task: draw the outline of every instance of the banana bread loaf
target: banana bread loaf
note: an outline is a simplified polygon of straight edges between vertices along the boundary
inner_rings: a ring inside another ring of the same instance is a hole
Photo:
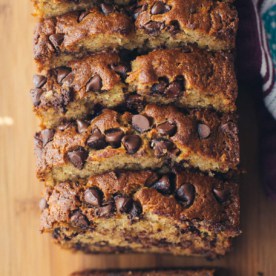
[[[224,254],[230,248],[232,238],[239,235],[239,204],[238,185],[233,183],[208,176],[198,173],[181,170],[163,174],[150,171],[123,171],[111,172],[91,177],[87,180],[61,182],[54,186],[46,188],[44,196],[40,203],[42,211],[41,224],[41,232],[50,232],[54,238],[62,247],[77,250],[81,250],[87,253],[114,253],[133,252],[164,253],[213,257]]]
[[[112,9],[112,5],[116,4],[125,5],[129,3],[131,1],[127,0],[107,0],[109,1],[101,0],[32,0],[35,10],[34,16],[35,15],[41,18],[47,18],[57,16],[73,11],[79,11],[86,10],[93,7],[94,6],[98,5],[102,5],[105,9]]]
[[[122,114],[110,109],[105,110],[90,122],[80,120],[62,125],[54,129],[45,129],[37,133],[35,137],[35,144],[37,159],[37,175],[40,180],[53,184],[53,180],[62,181],[69,179],[77,179],[117,169],[134,169],[159,168],[165,165],[178,164],[182,166],[192,166],[204,171],[212,171],[226,172],[230,169],[235,169],[239,162],[239,146],[236,121],[232,115],[226,114],[220,114],[207,110],[192,110],[186,114],[171,106],[164,107],[151,104],[146,106],[142,113],[136,114],[126,112]]]
[[[228,49],[232,49],[235,44],[235,37],[237,26],[237,11],[228,3],[219,1],[207,0],[193,0],[189,1],[171,0],[167,2],[148,0],[140,2],[138,8],[127,12],[122,9],[114,8],[110,10],[106,10],[101,6],[92,8],[88,11],[81,12],[73,12],[53,18],[41,20],[38,24],[35,32],[34,47],[34,53],[36,61],[40,70],[54,67],[63,66],[70,60],[84,55],[88,52],[93,52],[105,49],[122,48],[130,49],[143,48],[155,48],[160,46],[173,47],[189,43],[196,43],[201,47],[217,50]]]
[[[176,275],[181,276],[210,276],[214,275],[215,271],[216,270],[211,268],[201,269],[191,268],[189,269],[185,268],[177,269],[174,268],[170,269],[148,270],[93,270],[88,270],[80,272],[76,272],[71,275],[72,276],[133,276],[168,276],[168,275],[172,276]]]
[[[125,84],[125,79],[130,66],[124,58],[113,52],[93,54],[79,60],[69,62],[67,66],[49,70],[46,75],[34,75],[34,87],[31,91],[35,113],[40,118],[42,125],[50,128],[58,125],[63,120],[81,119],[90,113],[94,113],[97,105],[104,107],[114,107],[120,105],[141,109],[146,102],[165,104],[173,103],[182,107],[212,107],[221,111],[234,111],[237,92],[237,84],[231,55],[224,52],[209,52],[193,47],[185,47],[185,49],[177,49],[157,50],[136,58],[132,63],[132,68]]]

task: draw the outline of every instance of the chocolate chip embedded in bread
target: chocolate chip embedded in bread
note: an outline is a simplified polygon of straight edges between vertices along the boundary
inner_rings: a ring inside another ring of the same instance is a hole
[[[94,206],[100,206],[102,202],[102,192],[98,189],[94,187],[93,187],[85,190],[84,195],[84,200],[85,202]]]
[[[228,200],[229,196],[230,196],[230,192],[229,190],[224,188],[225,187],[216,187],[218,188],[214,188],[213,191],[214,195],[218,202],[222,203]]]
[[[133,128],[141,133],[142,133],[150,129],[151,123],[150,125],[150,120],[145,116],[139,114],[137,115],[133,115],[132,118],[132,124]]]
[[[174,20],[169,23],[171,24],[166,26],[166,30],[172,34],[172,35],[176,35],[180,30],[180,26],[178,21]]]
[[[157,157],[161,157],[165,155],[170,151],[172,150],[174,146],[172,142],[168,140],[162,139],[156,139],[152,141],[151,145],[153,148],[154,149],[154,153]]]
[[[159,134],[164,135],[173,136],[176,132],[176,128],[177,130],[175,123],[165,122],[161,124],[156,127],[157,130]]]
[[[165,90],[169,83],[168,79],[166,78],[160,78],[159,81],[159,83],[154,84],[151,89],[151,92],[154,94],[163,94]]]
[[[67,155],[70,162],[77,168],[81,170],[82,169],[83,169],[85,162],[88,156],[88,152],[82,147],[79,147],[78,149],[68,152]]]
[[[136,201],[133,201],[132,207],[131,208],[129,212],[129,216],[127,216],[131,219],[137,219],[141,216],[142,212],[142,207],[140,203]]]
[[[47,77],[46,77],[42,75],[34,75],[33,78],[33,83],[36,89],[37,88],[42,88],[45,84],[47,81]]]
[[[87,218],[80,210],[77,210],[73,212],[70,218],[71,225],[74,227],[79,228],[84,230],[88,228],[89,226],[89,222]]]
[[[101,77],[97,74],[96,74],[87,82],[86,87],[86,92],[91,92],[89,91],[95,92],[100,91],[102,87],[102,81]]]
[[[183,89],[182,85],[180,81],[175,81],[171,83],[167,86],[167,87],[164,92],[164,95],[169,98],[175,98],[179,97],[179,96],[183,90]]]
[[[88,139],[87,142],[87,144],[90,148],[95,149],[102,149],[106,147],[106,142],[105,137],[98,128],[96,128],[92,130],[91,135]]]
[[[60,68],[56,68],[55,70],[57,78],[57,82],[60,84],[62,84],[64,79],[65,79],[65,78],[71,71],[72,70],[68,67],[58,67]]]
[[[64,34],[60,34],[61,33],[57,34],[53,34],[49,36],[49,40],[52,44],[56,51],[59,51],[59,47],[62,43],[64,40]]]
[[[170,9],[170,7],[163,2],[162,1],[159,1],[155,2],[151,9],[151,14],[155,15],[160,14],[162,14],[168,12]]]
[[[44,91],[43,90],[39,88],[34,88],[36,89],[31,89],[30,91],[31,97],[33,104],[35,107],[39,105],[41,102],[41,97]]]
[[[137,18],[141,12],[146,11],[147,7],[147,4],[143,4],[145,5],[139,6],[134,10],[133,15],[134,19],[138,19]]]
[[[114,11],[114,7],[113,5],[109,5],[105,3],[101,3],[103,4],[100,4],[101,9],[104,14],[107,15],[113,12]]]
[[[165,26],[163,22],[150,21],[144,25],[144,28],[146,32],[147,33],[153,36],[157,36],[161,31],[164,27]]]
[[[90,12],[88,11],[84,11],[80,13],[78,20],[79,24]]]
[[[186,206],[190,206],[193,202],[195,197],[195,189],[193,184],[187,183],[188,184],[184,184],[181,186],[176,191],[176,198],[183,203],[185,203]]]
[[[128,153],[132,154],[136,153],[139,149],[142,143],[140,136],[136,135],[127,135],[123,137],[122,142],[125,148]]]
[[[114,206],[113,203],[110,202],[105,205],[96,209],[95,211],[95,215],[99,217],[109,217],[113,214],[114,210]]]
[[[210,128],[206,124],[200,123],[202,124],[198,124],[198,133],[200,138],[205,139],[209,137],[211,132]]]
[[[114,128],[105,131],[105,137],[106,141],[111,147],[115,148],[120,147],[122,138],[123,138],[124,134],[124,132],[119,128]]]
[[[111,69],[113,70],[123,78],[126,78],[128,69],[127,66],[120,64],[116,65],[111,65]]]
[[[89,123],[85,121],[81,120],[77,120],[76,123],[77,121],[77,126],[79,134],[80,133],[82,133],[86,131],[89,125]]]
[[[129,211],[130,211],[132,207],[133,201],[131,198],[122,196],[117,196],[114,198],[117,211],[123,213],[129,213]]]
[[[41,138],[43,147],[49,142],[52,140],[53,140],[54,134],[55,133],[53,129],[45,129],[41,131]]]
[[[171,192],[171,184],[170,180],[168,176],[162,176],[158,181],[151,186],[151,187],[155,189],[159,192],[163,194],[170,194]]]

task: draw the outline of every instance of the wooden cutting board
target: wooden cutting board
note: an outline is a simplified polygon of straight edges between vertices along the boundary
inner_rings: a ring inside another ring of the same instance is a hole
[[[80,253],[76,254],[59,249],[47,235],[41,235],[39,231],[39,212],[37,207],[42,187],[35,179],[33,147],[33,137],[37,124],[32,111],[32,107],[28,91],[31,86],[32,75],[34,71],[34,65],[32,59],[32,32],[35,20],[31,16],[31,5],[29,0],[0,0],[0,137],[0,224],[0,275],[57,276],[69,275],[73,271],[89,268],[153,268],[181,266],[218,266],[229,270],[225,275],[240,275],[245,276],[260,275],[271,276],[276,275],[276,203],[270,202],[264,196],[258,172],[258,168],[256,114],[253,101],[250,97],[250,91],[240,91],[241,138],[242,164],[248,173],[242,177],[241,190],[241,226],[243,233],[241,237],[235,240],[232,252],[222,259],[211,262],[197,258],[150,255],[134,255],[86,256]]]

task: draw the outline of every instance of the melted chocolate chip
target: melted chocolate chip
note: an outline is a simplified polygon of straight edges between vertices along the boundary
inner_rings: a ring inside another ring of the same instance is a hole
[[[201,124],[203,123],[199,124],[198,125],[198,133],[200,138],[205,139],[209,137],[211,132],[209,126],[208,126],[205,124]]]
[[[142,143],[140,136],[136,135],[127,135],[123,137],[122,142],[126,150],[129,154],[133,154],[137,152],[139,149]]]
[[[193,202],[195,197],[195,189],[193,185],[189,183],[185,184],[184,183],[181,187],[176,190],[176,198],[183,203],[185,203],[186,206],[190,206]]]
[[[170,194],[171,192],[171,185],[170,180],[168,176],[162,176],[158,181],[151,186],[151,187],[155,189],[159,192],[163,194]]]
[[[30,94],[31,94],[31,98],[34,106],[38,106],[41,102],[41,97],[43,93],[43,90],[38,88],[34,88],[36,89],[31,89]]]
[[[168,12],[170,9],[170,7],[163,2],[162,1],[159,1],[155,2],[151,9],[151,14],[155,15],[158,14],[162,14]]]
[[[60,84],[62,84],[64,79],[65,79],[65,78],[71,71],[71,69],[67,67],[60,67],[56,69],[55,68],[57,78],[57,82]]]
[[[94,206],[100,206],[102,202],[102,192],[98,189],[94,187],[93,187],[85,190],[84,195],[84,200],[85,202]]]
[[[166,78],[160,78],[159,81],[159,83],[153,85],[151,89],[151,92],[154,94],[163,94],[165,90],[168,85],[168,79]]]
[[[158,157],[161,157],[165,155],[170,151],[172,150],[174,146],[172,142],[168,140],[162,139],[157,139],[152,141],[152,146],[154,150],[154,154]]]
[[[132,205],[132,207],[129,212],[129,218],[132,219],[137,219],[141,216],[142,212],[142,207],[140,203],[136,201],[134,201]]]
[[[150,124],[151,126],[149,119],[145,116],[139,114],[137,115],[133,115],[132,118],[132,124],[133,128],[141,133],[142,133],[150,129]]]
[[[76,121],[77,123],[78,132],[81,133],[82,133],[86,131],[89,125],[89,123],[82,120],[78,120]]]
[[[102,86],[102,81],[101,77],[97,74],[96,74],[87,82],[86,87],[86,92],[91,92],[89,91],[98,92],[101,90]]]
[[[119,64],[117,65],[111,65],[111,69],[113,70],[123,78],[123,79],[126,78],[128,69],[127,66]]]
[[[95,215],[99,217],[110,217],[112,215],[114,211],[114,207],[112,203],[110,202],[103,206],[96,209],[95,211]]]
[[[176,35],[180,30],[180,26],[178,21],[174,20],[170,22],[170,25],[166,26],[166,30],[172,34],[172,35]]]
[[[54,134],[54,130],[50,129],[45,129],[41,131],[41,135],[42,145],[43,147],[49,142],[52,140],[53,140]]]
[[[173,136],[176,132],[176,128],[177,130],[175,123],[165,122],[157,126],[157,130],[159,134],[164,135]]]
[[[33,83],[36,89],[37,88],[42,88],[45,84],[47,82],[47,78],[45,76],[41,75],[34,75],[33,78]]]
[[[128,197],[118,196],[114,198],[115,202],[115,203],[117,211],[121,213],[129,213],[130,209],[131,210],[133,202],[134,201],[130,198]]]
[[[124,134],[124,133],[121,129],[117,128],[112,128],[114,129],[110,129],[105,132],[106,138],[105,136],[106,141],[111,147],[116,148],[120,147],[122,138],[123,138]]]
[[[64,34],[54,34],[49,36],[49,40],[52,44],[56,51],[59,51],[59,47],[62,43],[64,40]]]
[[[155,36],[159,35],[161,31],[164,27],[165,26],[163,22],[150,21],[144,25],[145,32],[150,35]]]
[[[106,4],[107,3],[103,3],[100,5],[102,12],[106,15],[107,15],[113,12],[114,10],[114,6]]]
[[[82,147],[79,147],[78,149],[68,152],[68,154],[67,155],[69,160],[74,166],[75,167],[81,170],[82,169],[83,169],[85,162],[88,156],[88,152]]]
[[[70,218],[71,225],[74,227],[79,228],[84,230],[88,228],[89,226],[89,222],[87,218],[80,210],[77,210],[73,212]]]
[[[96,129],[92,130],[91,135],[88,139],[87,142],[87,144],[90,148],[95,149],[102,149],[106,147],[106,144],[105,137],[98,128],[94,128]]]
[[[179,96],[184,89],[183,86],[183,81],[179,80],[176,80],[174,81],[168,85],[164,92],[165,96],[169,98],[175,98],[179,97]]]
[[[224,187],[217,187],[219,188],[214,188],[213,191],[214,195],[218,202],[222,203],[228,200],[228,199],[230,195],[230,191],[227,189],[222,188]]]
[[[145,103],[142,96],[135,94],[133,95],[128,95],[126,99],[126,105],[127,109],[131,110],[135,110],[139,112],[140,112],[144,109]]]

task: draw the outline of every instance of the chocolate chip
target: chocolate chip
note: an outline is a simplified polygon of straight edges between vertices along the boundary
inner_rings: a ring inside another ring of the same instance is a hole
[[[49,142],[52,140],[53,140],[54,134],[54,130],[50,129],[45,129],[41,131],[41,138],[43,147]]]
[[[55,239],[58,239],[60,236],[60,228],[55,228],[52,233],[52,237]]]
[[[133,201],[131,198],[128,197],[118,196],[114,198],[115,202],[115,203],[117,211],[123,213],[129,213],[132,207]]]
[[[67,153],[70,162],[77,168],[81,170],[82,169],[83,169],[85,162],[88,156],[88,152],[82,147],[79,147],[78,149],[68,152],[68,155]]]
[[[132,219],[136,219],[140,217],[142,213],[142,207],[140,203],[136,201],[134,201],[132,205],[132,207],[129,212],[129,218]]]
[[[159,192],[163,194],[170,194],[171,192],[171,185],[170,180],[168,176],[162,176],[158,181],[151,186],[151,187],[155,189]]]
[[[121,129],[117,128],[112,128],[114,129],[110,129],[106,131],[105,132],[106,138],[106,142],[111,145],[111,147],[115,148],[120,147],[122,138],[123,138],[124,134],[124,133]]]
[[[97,74],[96,74],[87,82],[86,87],[86,92],[87,92],[94,91],[92,92],[100,91],[102,87],[102,81],[101,77]]]
[[[59,51],[59,47],[62,43],[64,40],[64,34],[52,34],[54,35],[50,35],[49,38],[50,41],[55,49],[55,50]]]
[[[157,157],[161,157],[165,155],[170,151],[172,150],[174,146],[172,142],[168,140],[162,139],[155,139],[157,140],[153,140],[151,146],[152,144],[153,150],[154,148],[154,153]]]
[[[79,24],[90,12],[88,11],[84,11],[80,13],[78,20]]]
[[[189,183],[185,184],[184,183],[181,187],[176,190],[176,198],[180,201],[184,203],[185,203],[186,206],[190,206],[193,202],[195,197],[195,189],[193,185]]]
[[[141,133],[142,133],[150,129],[150,124],[151,126],[149,119],[145,116],[139,114],[137,115],[133,115],[132,118],[132,124],[133,128]]]
[[[85,190],[84,195],[84,200],[85,202],[94,206],[100,206],[102,202],[102,192],[98,189],[94,187],[93,187]]]
[[[59,129],[57,130],[63,131],[68,128],[71,124],[71,122],[66,122],[62,124],[57,127]]]
[[[199,137],[203,139],[208,138],[211,132],[209,126],[206,125],[206,124],[200,123],[202,124],[198,124],[198,131]]]
[[[103,206],[96,209],[95,211],[95,215],[99,217],[110,217],[112,215],[114,211],[114,207],[112,203],[110,202]]]
[[[95,149],[102,149],[106,147],[106,144],[105,137],[98,128],[94,128],[96,129],[92,130],[91,135],[88,139],[87,142],[87,144],[90,148]]]
[[[214,195],[218,202],[222,203],[226,201],[228,200],[226,199],[228,199],[230,195],[230,191],[227,189],[222,188],[224,187],[217,187],[219,188],[214,188],[213,191]]]
[[[71,71],[71,69],[67,67],[60,67],[55,69],[57,78],[57,82],[60,84],[62,84],[64,79],[65,79],[65,78]]]
[[[42,89],[36,88],[35,89],[31,89],[30,93],[31,95],[32,101],[34,106],[38,106],[41,102],[41,97],[44,91]]]
[[[142,143],[140,136],[136,135],[127,135],[123,137],[122,142],[125,148],[128,153],[132,154],[136,153],[139,149]]]
[[[178,21],[174,20],[170,22],[170,25],[166,26],[166,30],[172,34],[172,35],[176,35],[180,30],[180,26]]]
[[[135,94],[131,95],[127,95],[126,100],[126,105],[127,109],[131,110],[135,110],[139,112],[140,112],[144,109],[145,103],[142,96]]]
[[[75,76],[73,72],[69,73],[63,80],[62,83],[66,85],[70,86],[74,80]]]
[[[108,14],[113,12],[114,11],[114,7],[111,5],[105,4],[107,3],[102,3],[100,6],[102,11],[105,15],[109,15]]]
[[[165,23],[161,22],[150,21],[144,25],[144,28],[146,32],[147,33],[154,36],[159,35],[160,31],[164,28],[164,24]]]
[[[154,84],[151,89],[151,92],[154,94],[163,94],[165,90],[168,85],[168,79],[166,78],[159,78],[159,83]]]
[[[48,207],[48,204],[45,198],[42,198],[39,203],[39,207],[41,211],[42,211]]]
[[[47,81],[47,78],[45,76],[41,75],[34,75],[33,78],[33,83],[36,89],[37,88],[42,88]]]
[[[141,12],[146,11],[147,7],[147,4],[144,5],[140,6],[139,6],[136,8],[133,14],[134,19],[138,19],[137,18]]]
[[[177,98],[183,90],[183,86],[181,82],[179,81],[175,81],[171,83],[170,83],[166,89],[165,89],[164,93],[166,97],[171,98]]]
[[[173,136],[176,132],[176,128],[177,130],[175,123],[165,122],[157,126],[157,130],[159,134],[164,135]]]
[[[78,132],[81,133],[82,133],[86,131],[89,125],[89,123],[82,120],[78,120],[76,121],[77,123]]]
[[[126,78],[128,69],[127,66],[118,64],[119,65],[111,65],[111,69],[113,70],[123,78]]]
[[[74,211],[70,218],[71,225],[74,227],[79,228],[84,230],[88,228],[89,226],[89,222],[87,218],[80,210],[75,210],[77,211]]]
[[[156,1],[158,2],[155,2],[151,9],[151,14],[155,15],[158,14],[162,14],[168,12],[170,9],[170,7],[161,1]]]

